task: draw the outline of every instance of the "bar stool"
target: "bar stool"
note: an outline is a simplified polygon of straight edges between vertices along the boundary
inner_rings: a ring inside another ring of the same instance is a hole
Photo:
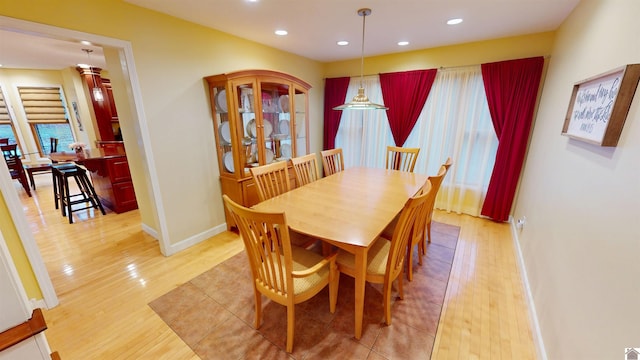
[[[73,221],[72,213],[78,211],[93,208],[99,209],[103,215],[107,215],[92,185],[89,180],[85,169],[75,164],[62,164],[52,166],[54,197],[56,208],[60,202],[61,211],[63,216],[68,216],[70,225]],[[80,192],[75,194],[71,194],[69,188],[69,177],[74,178]],[[82,203],[90,203],[85,207],[72,209],[72,205],[80,204]]]

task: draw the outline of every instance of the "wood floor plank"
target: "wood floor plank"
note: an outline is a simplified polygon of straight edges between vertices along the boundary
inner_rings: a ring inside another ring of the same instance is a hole
[[[46,176],[36,176],[37,188],[32,198],[20,195],[29,222],[59,298],[60,305],[44,312],[49,329],[45,333],[52,349],[59,352],[62,359],[198,359],[197,355],[149,308],[148,303],[241,251],[244,245],[236,234],[225,232],[170,257],[161,256],[157,241],[142,231],[138,210],[120,214],[108,212],[106,216],[92,211],[78,211],[72,224],[54,209],[50,179]],[[508,225],[468,216],[435,211],[433,220],[461,227],[461,231],[435,340],[432,359],[486,359],[535,358],[535,353],[524,295]],[[24,193],[17,185],[16,192]]]

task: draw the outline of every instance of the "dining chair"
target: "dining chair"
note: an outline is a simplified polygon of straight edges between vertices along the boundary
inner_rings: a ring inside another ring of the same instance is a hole
[[[398,170],[402,171],[413,172],[416,163],[420,148],[405,148],[394,146],[387,146],[387,151],[386,155],[385,162],[386,169],[393,170]]]
[[[393,281],[397,280],[399,298],[404,298],[402,275],[407,246],[411,240],[412,231],[418,213],[422,210],[431,191],[431,186],[428,181],[421,191],[406,202],[401,212],[391,240],[379,236],[368,250],[367,258],[366,281],[373,283],[383,284],[384,317],[387,325],[391,325],[391,291]],[[355,256],[341,249],[338,251],[337,262],[339,271],[355,278]]]
[[[427,212],[426,223],[426,237],[429,243],[431,243],[431,227],[433,211],[434,210],[436,197],[441,187],[441,185],[452,163],[450,159],[440,167],[439,173],[435,176],[430,176],[429,179],[431,181],[435,191],[435,193],[431,204],[428,205],[429,211]],[[423,238],[422,244],[420,250],[422,254],[426,254],[426,245]]]
[[[281,161],[257,167],[249,168],[256,187],[259,199],[261,202],[291,190],[287,161]],[[290,231],[291,242],[295,245],[305,248],[309,247],[316,243],[319,239],[293,231]]]
[[[17,179],[20,183],[29,197],[33,197],[32,196],[27,177],[23,164],[20,158],[17,154],[17,144],[13,144],[11,145],[1,145],[0,148],[3,154],[6,163],[10,173],[11,179]]]
[[[287,328],[286,351],[290,353],[293,347],[295,316],[295,305],[310,299],[329,285],[329,306],[331,314],[335,312],[337,298],[339,275],[336,264],[337,253],[325,257],[315,252],[291,245],[285,213],[266,213],[247,208],[232,201],[227,195],[223,195],[224,202],[237,225],[246,249],[252,275],[251,283],[254,290],[255,304],[255,329],[260,328],[262,320],[262,295],[279,304],[286,306],[287,310]]]
[[[342,148],[334,148],[336,149],[325,150],[321,151],[321,155],[322,161],[323,166],[324,176],[328,176],[344,170],[344,160],[343,155]]]
[[[295,174],[298,186],[302,186],[317,180],[319,179],[319,172],[315,152],[310,154],[293,158],[291,160]]]
[[[50,153],[59,151],[58,150],[57,147],[58,147],[59,139],[54,137],[50,137]]]
[[[6,145],[0,145],[0,149],[5,159],[6,160],[11,158],[18,157],[17,150],[17,144],[13,144],[9,145],[8,144]]]
[[[291,190],[289,175],[286,161],[279,161],[269,164],[250,168],[251,173],[258,193],[259,200],[263,201]]]
[[[9,138],[0,138],[0,145],[8,145],[9,143]]]
[[[448,170],[452,164],[452,160],[451,157],[448,157],[445,162],[445,163],[441,164],[447,169],[448,172]]]
[[[418,250],[418,263],[422,266],[422,255],[426,254],[425,238],[427,230],[426,223],[430,220],[439,186],[442,181],[442,177],[439,175],[429,177],[421,192],[425,192],[425,187],[430,187],[429,193],[424,204],[417,215],[411,237],[411,239],[407,247],[407,279],[411,282],[413,279],[413,250],[416,246]]]

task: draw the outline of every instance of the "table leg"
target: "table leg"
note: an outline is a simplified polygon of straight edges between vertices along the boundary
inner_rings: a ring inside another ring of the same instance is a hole
[[[362,335],[362,330],[364,307],[364,303],[366,279],[367,255],[366,248],[359,251],[355,254],[355,338],[360,339]]]
[[[31,169],[27,169],[26,173],[27,171],[28,178],[33,189],[35,190],[36,188],[33,176],[33,170]]]

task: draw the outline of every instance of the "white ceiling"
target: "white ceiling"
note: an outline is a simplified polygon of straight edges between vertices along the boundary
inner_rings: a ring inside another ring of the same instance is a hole
[[[123,0],[129,3],[164,13],[318,61],[332,61],[359,58],[362,50],[362,17],[357,15],[357,10],[366,7],[372,9],[372,14],[366,17],[366,25],[364,51],[366,56],[394,53],[555,30],[570,13],[580,0],[325,0],[316,1],[290,0],[260,0],[253,2],[245,0]],[[92,65],[105,67],[100,48],[20,34],[0,30],[0,64],[13,68],[27,68],[58,69],[89,61],[82,48],[93,48]],[[445,25],[447,20],[455,17],[464,18],[464,23],[454,26]],[[275,29],[285,29],[290,33],[286,36],[275,36]],[[337,40],[348,40],[349,46],[337,46]],[[396,44],[401,40],[409,41],[410,45],[401,47]]]

